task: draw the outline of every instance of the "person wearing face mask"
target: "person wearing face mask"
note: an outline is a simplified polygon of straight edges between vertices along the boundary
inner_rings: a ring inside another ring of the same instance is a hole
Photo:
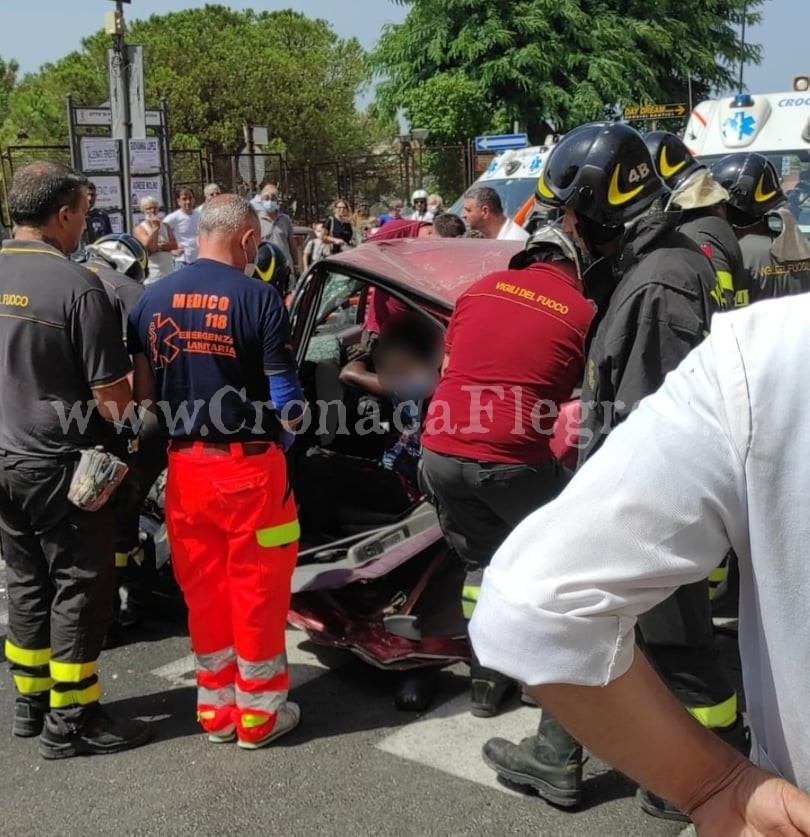
[[[464,565],[466,576],[462,592],[462,608],[467,621],[472,616],[486,566],[507,535],[527,514],[559,494],[568,476],[550,450],[551,433],[561,403],[568,400],[582,379],[586,337],[593,314],[592,304],[585,298],[574,245],[557,227],[545,227],[534,234],[506,270],[489,274],[470,287],[458,300],[447,334],[444,373],[427,415],[422,436],[424,474],[436,504],[444,535]],[[479,717],[494,717],[513,685],[512,681],[479,664],[474,657],[471,664],[471,713]]]
[[[166,518],[175,574],[188,606],[190,635],[197,662],[198,718],[211,743],[235,741],[244,749],[262,748],[298,726],[300,708],[286,699],[289,681],[285,650],[285,627],[299,531],[295,500],[288,483],[284,449],[304,415],[305,404],[293,359],[289,320],[281,297],[269,283],[254,280],[260,235],[260,223],[247,198],[224,194],[207,202],[201,211],[198,261],[174,273],[171,282],[150,286],[129,317],[128,347],[133,356],[135,398],[146,406],[153,404],[170,437],[166,497]]]
[[[291,218],[280,210],[279,192],[274,184],[270,183],[263,187],[260,195],[261,207],[259,214],[261,229],[261,240],[273,243],[281,249],[290,265],[298,265],[298,255],[297,244],[293,233],[294,229]]]
[[[387,320],[370,358],[351,361],[341,373],[341,382],[368,390],[381,398],[391,399],[394,407],[394,439],[378,462],[316,448],[300,461],[296,476],[297,493],[300,503],[303,529],[308,533],[339,536],[341,532],[337,510],[341,501],[350,496],[353,505],[378,513],[399,514],[420,498],[421,491],[417,481],[417,468],[421,453],[420,422],[426,404],[437,386],[442,353],[441,331],[423,315],[410,311],[401,311]]]
[[[428,214],[434,219],[445,211],[442,196],[436,193],[433,193],[428,196],[427,205]]]

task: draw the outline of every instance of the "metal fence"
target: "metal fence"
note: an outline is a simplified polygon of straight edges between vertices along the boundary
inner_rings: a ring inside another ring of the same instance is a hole
[[[170,181],[175,189],[179,187],[188,187],[194,190],[198,202],[202,200],[203,189],[207,182],[205,159],[202,150],[171,150],[169,155],[171,168],[170,175]]]
[[[14,170],[36,160],[45,160],[70,164],[70,149],[68,145],[27,145],[25,146],[10,146],[4,149],[0,149],[0,225],[3,235],[10,235],[11,221],[8,215],[7,192]]]
[[[228,155],[218,154],[209,155],[200,150],[173,150],[170,155],[171,165],[169,176],[172,186],[191,186],[201,201],[203,186],[209,182],[218,183],[224,190],[251,195],[263,180],[269,179],[278,184],[287,211],[299,222],[309,224],[329,215],[334,198],[342,197],[361,213],[381,213],[392,199],[399,198],[407,204],[413,189],[420,188],[441,194],[449,206],[479,173],[481,162],[468,145],[414,147],[407,144],[398,150],[346,155],[336,159],[299,162],[288,161],[283,154]],[[59,146],[11,146],[0,152],[0,222],[8,227],[5,192],[15,169],[33,160],[44,159],[70,163],[69,145]]]

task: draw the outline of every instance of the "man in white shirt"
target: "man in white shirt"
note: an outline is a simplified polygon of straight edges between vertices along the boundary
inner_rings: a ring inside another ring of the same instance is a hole
[[[810,835],[810,799],[786,782],[810,790],[810,728],[807,724],[807,672],[810,668],[810,563],[807,558],[810,521],[803,498],[810,496],[810,475],[801,456],[810,448],[810,399],[803,360],[810,331],[810,294],[715,317],[711,334],[624,423],[617,427],[559,498],[528,517],[503,544],[489,568],[471,626],[473,645],[482,663],[530,685],[530,693],[577,737],[621,770],[692,816],[700,835]],[[752,738],[752,764],[695,721],[669,693],[634,645],[635,617],[667,598],[677,587],[705,578],[732,546],[740,561],[740,647]]]
[[[193,190],[187,187],[179,188],[176,194],[178,209],[166,216],[163,220],[172,231],[181,252],[176,258],[177,262],[188,264],[196,260],[198,255],[197,240],[199,221],[199,209],[195,209],[195,196]]]
[[[521,227],[505,215],[500,197],[494,188],[486,186],[474,186],[465,193],[463,208],[463,219],[470,229],[478,231],[487,239],[506,240],[524,242],[528,239],[528,233]]]

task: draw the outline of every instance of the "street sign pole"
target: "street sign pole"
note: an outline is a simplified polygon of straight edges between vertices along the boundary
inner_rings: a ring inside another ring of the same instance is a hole
[[[129,84],[130,76],[129,57],[124,38],[123,0],[116,0],[116,28],[114,45],[108,52],[110,89],[110,104],[112,137],[119,141],[123,182],[123,207],[124,213],[123,226],[124,232],[131,232],[133,214],[130,163],[129,140],[132,134]]]

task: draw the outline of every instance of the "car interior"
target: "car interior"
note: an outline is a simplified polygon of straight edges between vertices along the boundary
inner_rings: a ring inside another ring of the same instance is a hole
[[[347,559],[353,565],[366,563],[393,546],[437,524],[434,508],[421,498],[392,505],[376,502],[377,498],[355,496],[344,467],[354,462],[359,472],[380,468],[383,455],[400,435],[393,423],[394,403],[390,396],[371,393],[341,381],[341,372],[352,359],[364,359],[373,374],[373,361],[362,343],[372,285],[351,276],[330,271],[325,277],[317,271],[310,275],[317,284],[313,289],[300,288],[292,305],[293,328],[299,328],[295,321],[315,309],[302,337],[299,377],[312,413],[307,430],[298,435],[290,457],[290,469],[301,512],[302,536],[300,564]],[[328,515],[316,513],[306,505],[329,503]],[[329,531],[320,530],[319,522],[327,516],[330,522]],[[343,486],[339,492],[324,490],[329,482]],[[428,316],[409,303],[409,307],[421,316]]]

